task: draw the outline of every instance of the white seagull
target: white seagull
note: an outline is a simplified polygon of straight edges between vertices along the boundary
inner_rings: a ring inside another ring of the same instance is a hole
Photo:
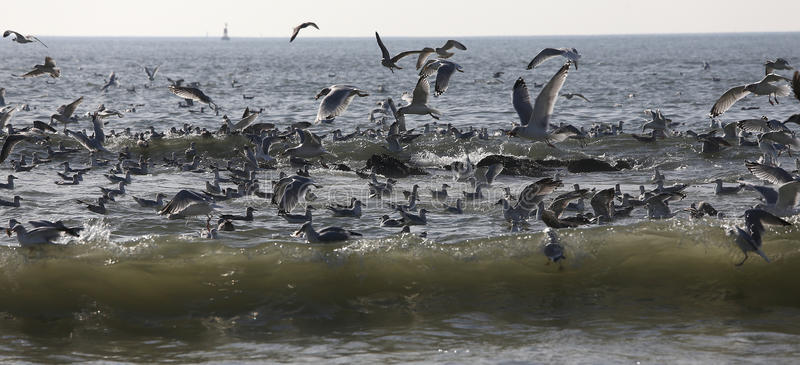
[[[459,72],[463,72],[463,68],[459,65],[451,61],[445,60],[428,60],[420,72],[418,76],[430,77],[435,71],[437,75],[436,77],[434,90],[435,90],[434,96],[438,96],[444,93],[447,89],[450,77],[457,71]]]
[[[531,105],[529,93],[524,79],[520,78],[514,84],[512,96],[513,105],[520,119],[521,125],[514,127],[507,133],[511,136],[518,136],[523,138],[546,142],[550,146],[555,142],[560,142],[572,136],[580,135],[580,131],[569,125],[559,128],[552,132],[548,132],[548,127],[554,108],[555,103],[558,99],[558,94],[566,79],[571,62],[567,62],[551,79],[544,87],[536,99],[535,104]]]
[[[768,74],[758,82],[734,87],[725,92],[714,104],[710,112],[712,118],[719,116],[729,109],[733,104],[751,93],[761,96],[766,95],[769,99],[769,103],[773,105],[777,102],[777,96],[787,96],[790,92],[788,85],[773,85],[773,83],[790,80],[781,76],[773,74]],[[773,104],[773,97],[775,101]]]
[[[399,108],[397,112],[398,115],[402,116],[406,114],[429,115],[435,119],[439,119],[441,112],[428,106],[427,104],[430,93],[430,86],[426,77],[421,75],[413,92],[412,100],[409,105]]]
[[[316,95],[315,99],[319,99],[320,97],[324,97],[319,106],[318,113],[314,123],[318,124],[322,122],[330,123],[338,116],[342,114],[347,108],[352,100],[356,95],[360,97],[365,97],[370,94],[353,86],[345,85],[333,85],[322,90]]]

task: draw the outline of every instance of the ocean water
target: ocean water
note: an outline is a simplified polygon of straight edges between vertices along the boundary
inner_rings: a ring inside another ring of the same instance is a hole
[[[713,179],[759,183],[742,164],[759,156],[758,148],[735,147],[713,155],[700,155],[700,143],[680,136],[645,145],[631,138],[646,120],[643,110],[659,108],[683,130],[708,131],[708,110],[729,87],[760,80],[765,60],[781,57],[798,66],[799,33],[656,36],[462,38],[468,50],[453,57],[465,70],[453,76],[448,91],[429,103],[444,113],[439,123],[462,127],[508,128],[517,117],[511,104],[511,89],[517,77],[524,77],[534,97],[562,63],[553,59],[531,72],[524,67],[542,47],[576,47],[583,56],[577,70],[570,70],[563,92],[580,92],[593,102],[559,99],[552,120],[580,126],[624,121],[626,135],[596,138],[584,146],[568,141],[553,148],[503,136],[463,142],[448,136],[425,134],[408,147],[412,163],[424,167],[429,175],[400,179],[396,192],[420,185],[421,206],[431,211],[428,226],[412,228],[412,232],[427,231],[427,239],[377,226],[380,215],[393,213],[385,202],[367,198],[366,182],[352,173],[313,167],[310,174],[321,184],[314,207],[359,197],[368,204],[361,219],[331,217],[323,208],[314,213],[315,226],[340,225],[363,233],[363,238],[336,245],[310,245],[290,235],[297,227],[276,216],[276,208],[263,199],[250,197],[221,202],[221,212],[241,214],[248,205],[257,208],[256,219],[212,240],[198,238],[206,219],[169,220],[135,204],[130,195],[152,198],[157,191],[171,195],[183,188],[202,189],[213,174],[184,172],[161,166],[162,158],[196,141],[204,166],[234,156],[233,148],[247,143],[244,138],[167,137],[142,150],[128,137],[109,141],[112,152],[129,145],[132,154],[147,154],[157,165],[148,176],[135,176],[126,196],[108,205],[109,215],[96,215],[74,201],[99,197],[99,186],[112,187],[97,168],[78,186],[55,186],[59,160],[19,174],[15,191],[0,190],[0,197],[23,196],[21,208],[0,208],[2,220],[60,219],[85,228],[82,237],[35,249],[18,248],[13,237],[3,238],[0,249],[0,362],[72,362],[145,363],[166,362],[511,363],[794,363],[800,355],[800,233],[793,227],[768,230],[763,246],[772,263],[755,256],[736,268],[743,255],[724,231],[741,221],[742,212],[759,201],[754,191],[715,197]],[[259,120],[284,127],[299,121],[313,121],[319,104],[313,97],[325,86],[349,83],[369,92],[369,97],[357,98],[333,124],[313,127],[314,133],[374,127],[367,116],[377,101],[412,90],[417,80],[411,58],[393,73],[380,66],[378,49],[373,38],[343,39],[306,38],[301,35],[291,46],[286,39],[204,39],[54,38],[45,40],[49,47],[0,42],[0,87],[7,88],[6,103],[29,104],[31,111],[18,111],[10,122],[18,127],[49,118],[58,106],[84,95],[79,115],[101,104],[120,110],[142,103],[122,118],[110,119],[105,131],[167,129],[187,123],[216,131],[222,113],[237,117],[246,106],[265,110]],[[532,220],[527,230],[513,234],[495,203],[506,186],[516,193],[536,178],[500,175],[484,200],[467,203],[465,215],[447,215],[428,192],[448,182],[452,198],[470,189],[441,167],[466,156],[474,162],[493,154],[540,159],[634,159],[634,169],[609,173],[561,174],[567,191],[574,183],[601,189],[620,183],[624,192],[638,193],[658,166],[671,182],[689,183],[686,200],[671,203],[674,212],[704,199],[729,218],[691,220],[685,213],[668,220],[648,221],[644,208],[612,224],[558,230],[568,259],[554,265],[542,254],[544,224]],[[726,122],[763,116],[783,120],[800,110],[797,100],[786,97],[774,106],[752,95],[736,103],[720,120]],[[220,113],[189,113],[168,90],[166,77],[194,81],[225,110]],[[325,147],[354,170],[383,149],[384,141],[362,137],[346,142],[325,141]],[[46,56],[54,57],[63,74],[60,79],[15,79]],[[391,52],[440,44],[443,39],[385,38]],[[283,159],[277,169],[258,172],[264,190],[280,171],[293,171]],[[105,93],[98,91],[109,72],[116,71],[122,86]],[[11,159],[44,149],[39,145],[19,144]],[[407,116],[409,129],[433,122],[428,116]],[[149,83],[141,67],[161,65],[156,81]],[[67,158],[75,168],[88,164],[86,153]],[[782,166],[793,170],[795,157],[781,156]],[[11,171],[8,161],[0,167],[1,178]],[[52,140],[77,145],[61,134]],[[91,128],[84,120],[75,129]]]

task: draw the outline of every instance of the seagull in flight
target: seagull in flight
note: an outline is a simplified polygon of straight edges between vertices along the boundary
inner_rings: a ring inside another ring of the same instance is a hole
[[[429,60],[422,69],[419,74],[419,76],[430,77],[435,71],[437,75],[435,81],[434,96],[438,96],[444,93],[447,89],[450,77],[457,71],[459,72],[463,72],[463,68],[459,65],[449,60]]]
[[[774,61],[766,61],[764,65],[765,65],[765,75],[771,74],[775,70],[792,70],[793,68],[784,58],[778,58]]]
[[[167,86],[171,92],[176,95],[182,98],[191,100],[207,104],[212,108],[217,109],[217,105],[213,102],[211,98],[202,92],[200,89],[192,87],[186,87],[174,85]]]
[[[381,50],[382,57],[381,64],[385,67],[389,68],[393,74],[393,69],[402,69],[402,67],[397,66],[396,63],[397,62],[404,57],[414,54],[421,54],[426,51],[425,49],[421,50],[414,50],[402,52],[392,57],[386,47],[383,43],[378,33],[379,32],[375,32],[376,39],[379,46]],[[419,66],[419,59],[417,64]]]
[[[20,76],[20,77],[24,78],[35,77],[43,75],[48,74],[53,78],[58,78],[60,75],[60,69],[56,67],[55,61],[49,56],[45,57],[45,61],[43,65],[35,65],[34,69]]]
[[[324,96],[320,104],[315,122],[317,124],[324,122],[330,123],[338,116],[342,114],[347,108],[352,100],[356,95],[360,97],[365,97],[370,94],[353,86],[345,85],[334,85],[325,88],[316,95],[315,100]]]
[[[455,48],[461,50],[467,50],[466,46],[459,42],[455,40],[449,40],[441,47],[436,47],[435,51],[439,57],[444,59],[452,57],[455,54],[452,52],[448,52],[450,49]]]
[[[559,92],[565,82],[571,62],[569,60],[551,79],[543,88],[532,106],[530,99],[529,91],[523,78],[519,78],[514,84],[512,96],[512,103],[520,119],[521,125],[513,127],[507,134],[544,142],[551,146],[553,142],[560,142],[572,136],[578,136],[582,133],[573,126],[568,125],[559,128],[552,132],[548,132],[549,124]]]
[[[589,100],[583,95],[579,93],[566,93],[562,95],[560,95],[566,98],[567,100],[571,100],[574,97],[578,97],[586,101],[587,102],[592,102]]]
[[[751,93],[761,96],[766,95],[769,99],[771,105],[778,103],[777,96],[788,96],[790,92],[788,85],[772,85],[776,83],[790,80],[784,77],[774,74],[768,74],[758,82],[734,87],[725,92],[714,104],[710,112],[712,118],[719,116],[729,109],[733,104]]]
[[[158,73],[159,69],[160,66],[157,66],[151,69],[146,66],[144,66],[144,70],[146,73],[150,81],[154,81],[155,79],[156,74]]]
[[[414,90],[410,104],[400,108],[397,111],[398,116],[403,116],[406,114],[429,115],[435,119],[439,119],[441,112],[427,105],[428,99],[430,95],[430,86],[426,76],[421,76]]]
[[[297,36],[298,35],[300,30],[305,28],[309,26],[311,26],[319,30],[318,26],[313,22],[305,22],[293,28],[292,36],[291,37],[289,42],[291,43]]]
[[[6,30],[3,34],[4,38],[9,36],[13,34],[15,36],[12,41],[22,44],[29,43],[37,41],[47,48],[48,48],[43,42],[33,35],[29,35],[25,36],[15,31],[11,30]]]
[[[566,58],[570,61],[575,64],[575,69],[578,70],[578,60],[582,57],[575,48],[567,49],[569,48],[544,48],[540,53],[535,56],[527,66],[528,70],[532,69],[539,65],[548,59],[558,56],[562,56]]]

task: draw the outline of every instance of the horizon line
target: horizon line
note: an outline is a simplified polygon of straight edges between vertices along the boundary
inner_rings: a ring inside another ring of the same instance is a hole
[[[529,35],[467,35],[431,36],[410,36],[394,35],[380,36],[384,38],[454,38],[458,37],[471,38],[517,38],[540,37],[588,37],[611,36],[657,36],[680,35],[730,35],[737,34],[746,35],[769,34],[785,34],[800,33],[800,30],[792,30],[790,31],[751,31],[739,32],[735,31],[709,32],[700,32],[644,33],[607,33],[585,34],[551,34]],[[211,38],[215,38],[220,39],[222,34],[206,35],[38,35],[39,37],[58,38],[194,38],[198,39]],[[287,38],[291,35],[281,36],[237,36],[228,34],[230,39],[282,39]],[[309,39],[323,39],[334,38],[361,39],[374,38],[371,36],[332,36],[319,35],[303,37]]]

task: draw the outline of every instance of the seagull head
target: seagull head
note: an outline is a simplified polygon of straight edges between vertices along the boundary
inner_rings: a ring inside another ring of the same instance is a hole
[[[319,98],[328,94],[332,90],[329,88],[323,88],[315,97],[315,99],[319,99]]]

